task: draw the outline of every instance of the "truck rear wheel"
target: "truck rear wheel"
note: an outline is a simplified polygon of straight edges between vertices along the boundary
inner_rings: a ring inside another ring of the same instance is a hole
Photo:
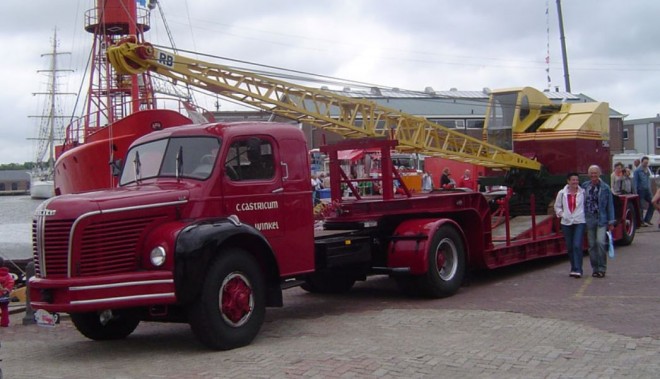
[[[417,285],[422,295],[432,298],[441,298],[450,296],[456,293],[460,287],[465,273],[465,255],[463,241],[457,230],[448,224],[439,228],[433,236],[431,246],[428,253],[428,270],[426,274],[417,278]]]
[[[265,286],[263,276],[255,259],[247,252],[240,249],[231,249],[218,256],[208,270],[200,296],[190,309],[189,318],[191,327],[194,333],[203,344],[212,349],[221,350],[227,350],[247,345],[257,336],[265,316]]]
[[[617,245],[625,246],[630,245],[633,241],[635,236],[636,230],[636,218],[637,220],[636,212],[632,204],[633,203],[628,202],[622,218],[623,225],[622,226],[622,238],[616,241]]]
[[[102,320],[102,315],[96,312],[76,313],[71,313],[70,316],[74,325],[79,332],[86,337],[93,340],[116,340],[125,338],[131,334],[136,328],[140,321],[138,317],[128,311],[117,311],[112,313],[112,317],[106,320]]]

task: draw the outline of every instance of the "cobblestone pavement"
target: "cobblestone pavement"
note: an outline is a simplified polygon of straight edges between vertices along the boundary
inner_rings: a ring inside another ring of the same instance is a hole
[[[285,308],[268,310],[266,321],[259,336],[250,346],[226,352],[212,352],[204,349],[194,338],[187,325],[144,323],[127,340],[107,342],[89,341],[77,333],[66,317],[58,327],[51,329],[21,325],[22,314],[12,315],[12,326],[0,330],[2,367],[5,378],[275,378],[435,378],[439,377],[538,378],[657,378],[660,371],[660,292],[659,228],[641,228],[632,246],[618,248],[616,258],[609,261],[607,277],[603,279],[587,277],[580,280],[568,278],[568,263],[563,259],[550,259],[477,275],[452,298],[437,300],[408,299],[399,294],[389,279],[377,278],[359,284],[349,294],[341,296],[318,296],[296,289],[285,291]],[[585,256],[585,272],[590,273],[588,260]]]

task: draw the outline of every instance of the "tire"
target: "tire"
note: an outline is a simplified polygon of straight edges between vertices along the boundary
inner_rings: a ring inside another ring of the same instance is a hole
[[[265,315],[265,287],[263,275],[254,257],[244,250],[238,249],[229,249],[216,258],[207,271],[200,297],[195,301],[190,309],[189,317],[191,328],[199,340],[206,346],[215,350],[228,350],[247,345],[256,337],[263,323]]]
[[[636,221],[637,217],[636,212],[632,204],[633,203],[628,202],[622,218],[623,223],[622,228],[622,238],[616,241],[616,245],[625,246],[629,245],[633,242],[636,232]]]
[[[428,254],[428,270],[426,274],[417,278],[417,286],[421,295],[431,298],[442,298],[451,296],[457,292],[460,287],[464,277],[466,264],[465,259],[465,254],[462,239],[456,229],[449,225],[446,225],[439,228],[434,235],[432,241]]]
[[[140,321],[138,317],[129,311],[114,311],[111,318],[105,322],[101,322],[101,314],[96,312],[78,313],[74,313],[70,314],[71,320],[78,331],[87,338],[98,341],[123,339],[130,335],[136,328]]]
[[[307,278],[305,283],[300,287],[311,293],[330,294],[340,294],[345,293],[351,290],[356,281],[354,278],[347,276],[317,273]]]

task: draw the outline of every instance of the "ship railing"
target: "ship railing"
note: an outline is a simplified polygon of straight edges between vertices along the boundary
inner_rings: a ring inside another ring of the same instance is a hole
[[[85,143],[89,136],[112,125],[108,120],[107,111],[97,111],[89,114],[74,118],[70,124],[65,129],[63,146],[63,151],[68,149]],[[213,117],[212,113],[184,99],[165,97],[158,97],[154,99],[159,106],[155,109],[166,110],[172,110],[180,113],[191,119],[193,123],[199,123],[213,121]],[[129,101],[118,105],[118,107],[129,107],[132,103]],[[140,109],[139,111],[148,110],[146,109]]]

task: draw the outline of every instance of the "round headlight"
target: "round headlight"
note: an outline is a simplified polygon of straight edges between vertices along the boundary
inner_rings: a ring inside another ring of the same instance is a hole
[[[165,262],[166,258],[166,250],[162,246],[158,246],[158,247],[153,248],[150,253],[150,258],[151,262],[154,266],[158,267],[162,266]]]

